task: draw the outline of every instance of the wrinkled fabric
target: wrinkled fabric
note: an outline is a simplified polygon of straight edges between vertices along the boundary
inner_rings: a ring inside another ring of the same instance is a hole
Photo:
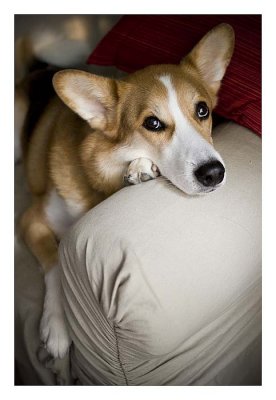
[[[261,284],[261,140],[249,131],[233,123],[228,123],[216,128],[215,144],[226,163],[227,181],[225,186],[214,192],[204,196],[186,196],[161,178],[132,187],[127,187],[106,200],[86,214],[63,239],[60,246],[60,255],[66,316],[73,341],[71,356],[72,372],[78,384],[93,385],[197,385],[220,384],[232,385],[260,383]]]

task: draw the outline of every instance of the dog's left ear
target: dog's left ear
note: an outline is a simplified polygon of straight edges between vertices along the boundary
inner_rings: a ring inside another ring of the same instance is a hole
[[[114,124],[114,120],[116,113],[116,106],[118,102],[121,83],[113,79],[102,77],[82,71],[69,69],[57,72],[54,76],[53,83],[55,90],[64,103],[80,116],[82,118],[87,121],[92,128],[103,130],[109,125]]]
[[[233,28],[229,24],[223,23],[210,30],[183,60],[181,64],[184,65],[188,62],[193,68],[194,66],[207,87],[213,95],[216,95],[220,87],[221,81],[224,75],[233,53],[235,37]]]

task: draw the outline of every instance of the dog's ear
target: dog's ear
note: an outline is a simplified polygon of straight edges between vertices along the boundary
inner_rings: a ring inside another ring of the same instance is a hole
[[[215,27],[205,35],[186,57],[183,60],[181,64],[184,65],[188,62],[193,67],[195,67],[205,84],[212,94],[216,95],[220,87],[221,81],[224,75],[233,53],[235,37],[233,28],[229,24],[223,23]]]
[[[63,70],[56,73],[53,79],[53,84],[56,92],[63,102],[82,118],[87,121],[92,128],[105,129],[108,123],[111,124],[116,114],[116,106],[118,102],[119,90],[119,83],[115,80],[95,75],[82,71],[69,69],[71,70]]]

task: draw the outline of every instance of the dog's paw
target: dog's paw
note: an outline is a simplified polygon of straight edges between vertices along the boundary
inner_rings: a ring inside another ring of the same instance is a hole
[[[60,312],[53,313],[49,313],[44,311],[41,321],[40,326],[40,337],[47,351],[55,358],[63,358],[66,354],[70,346],[71,342],[68,332],[64,315]]]
[[[152,163],[152,161],[146,158],[138,158],[140,159],[136,159],[130,163],[126,173],[124,177],[124,181],[129,184],[134,185],[153,179],[160,175],[158,168],[155,164]]]

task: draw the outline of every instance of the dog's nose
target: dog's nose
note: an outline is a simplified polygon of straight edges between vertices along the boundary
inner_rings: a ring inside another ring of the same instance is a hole
[[[225,173],[225,169],[221,162],[217,161],[211,161],[203,165],[195,171],[195,175],[198,181],[202,184],[207,187],[215,186],[222,182]]]

